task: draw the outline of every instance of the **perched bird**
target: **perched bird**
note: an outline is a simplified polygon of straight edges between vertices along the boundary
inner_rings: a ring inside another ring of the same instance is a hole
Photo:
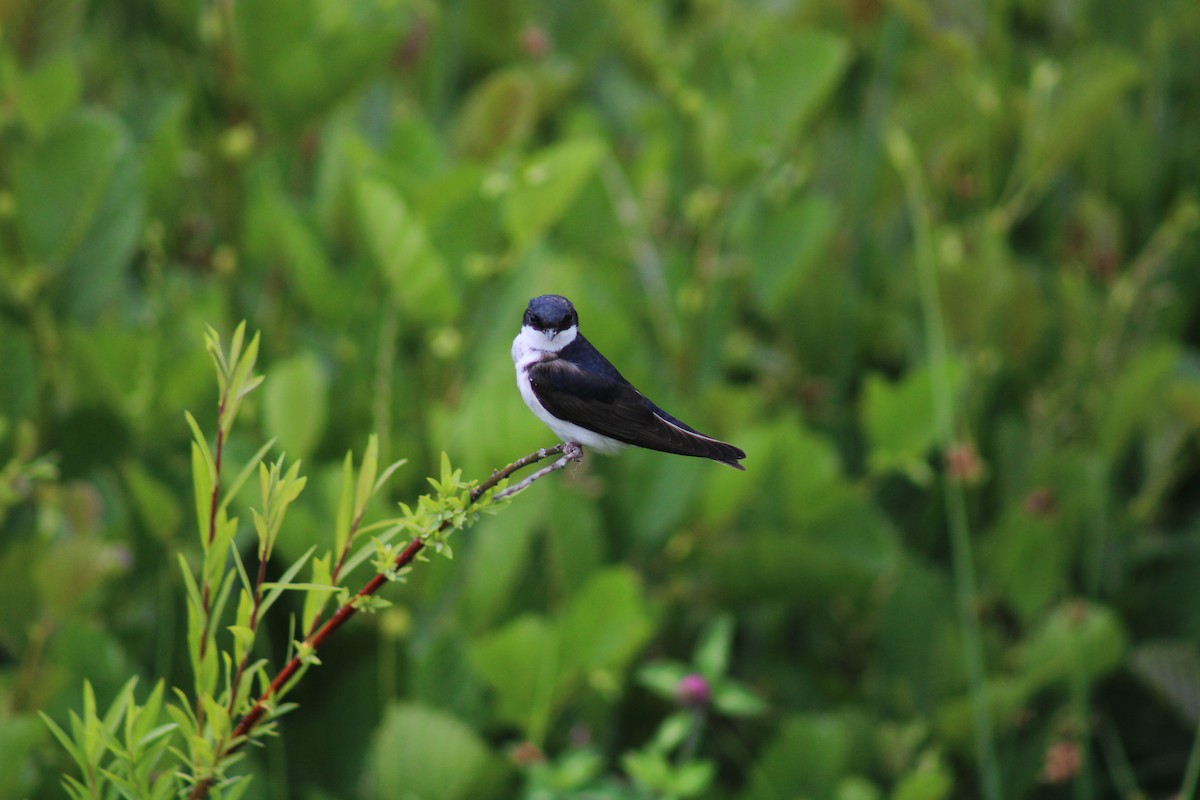
[[[614,453],[628,444],[679,455],[709,458],[743,471],[743,450],[699,432],[662,410],[631,385],[579,331],[577,311],[567,298],[557,295],[542,295],[531,300],[525,312],[521,330],[511,345],[518,386],[525,402],[535,415],[566,442],[574,442],[601,453]]]

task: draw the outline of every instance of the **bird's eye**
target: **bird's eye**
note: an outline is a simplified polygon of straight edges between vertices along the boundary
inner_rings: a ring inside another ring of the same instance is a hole
[[[541,317],[537,315],[533,315],[531,318],[531,322],[535,327],[542,328],[544,327],[544,323]]]

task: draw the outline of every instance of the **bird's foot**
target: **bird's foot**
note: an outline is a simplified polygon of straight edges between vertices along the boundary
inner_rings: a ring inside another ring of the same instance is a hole
[[[583,446],[577,442],[568,441],[563,443],[563,448],[562,452],[564,457],[571,460],[581,461],[584,454]]]

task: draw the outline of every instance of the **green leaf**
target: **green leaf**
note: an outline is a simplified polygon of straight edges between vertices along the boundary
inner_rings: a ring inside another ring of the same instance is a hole
[[[165,691],[165,681],[160,679],[155,685],[136,715],[127,716],[126,740],[127,744],[131,742],[146,744],[160,738],[175,727],[172,723],[155,726],[161,717],[163,699]]]
[[[472,532],[471,545],[459,567],[463,572],[456,617],[468,631],[477,632],[505,618],[523,581],[531,556],[530,541],[539,535],[542,520],[546,518],[547,509],[538,503],[514,503],[501,514],[479,526]]]
[[[883,793],[878,786],[869,779],[856,775],[851,775],[839,781],[833,800],[881,800]]]
[[[72,758],[82,769],[86,769],[88,765],[81,750],[77,747],[73,739],[44,712],[39,710],[38,713],[45,724],[50,730],[53,735]]]
[[[293,583],[294,578],[307,562],[316,549],[316,545],[313,545],[285,571],[278,581],[263,585],[265,589],[269,586],[270,590],[264,598],[260,607],[260,617],[265,614],[278,598],[286,590],[301,590],[313,592],[331,592],[335,589],[327,584],[309,584]]]
[[[198,608],[202,607],[201,596],[193,574],[184,554],[181,552],[177,554],[177,558],[183,578],[186,592],[190,608]]]
[[[70,313],[91,318],[110,305],[119,294],[142,224],[142,198],[133,142],[120,120],[107,112],[77,111],[52,129],[44,139],[16,143],[13,149],[11,179],[16,208],[16,226],[26,258],[43,264],[55,278],[55,300]]]
[[[708,790],[713,780],[716,771],[714,762],[704,760],[685,762],[676,767],[669,783],[668,790],[675,796],[682,798],[694,797]]]
[[[878,664],[882,672],[881,679],[894,695],[905,697],[919,714],[930,714],[947,701],[958,696],[966,679],[952,582],[944,569],[912,556],[906,556],[900,560],[894,573],[887,578],[893,587],[881,611],[878,641]]]
[[[248,0],[236,3],[234,19],[239,64],[243,65],[255,105],[275,126],[292,131],[327,113],[333,105],[344,100],[385,66],[408,26],[408,3],[352,1],[333,5],[308,2],[295,3],[288,0]]]
[[[244,353],[240,353],[240,339],[245,325],[243,321],[235,333],[235,347],[231,345],[231,354],[229,358],[229,369],[228,384],[224,398],[225,402],[221,418],[221,425],[226,437],[232,429],[244,398],[262,382],[262,376],[252,375],[256,363],[259,346],[259,333],[256,332],[247,346]]]
[[[1030,689],[1057,681],[1067,682],[1079,679],[1092,683],[1103,677],[1122,663],[1126,651],[1127,639],[1123,625],[1117,614],[1109,607],[1079,600],[1064,603],[1050,613],[1041,629],[1035,632],[1023,648],[1021,660],[1022,671]]]
[[[266,430],[295,459],[307,458],[316,447],[327,423],[328,405],[328,378],[320,362],[312,354],[301,354],[276,363],[269,371],[264,397],[263,417]]]
[[[39,375],[45,367],[40,361],[35,346],[33,333],[27,327],[12,324],[0,319],[0,362],[5,365],[6,380],[0,382],[0,419],[7,418],[11,420],[35,417],[38,400],[37,387],[41,385]],[[4,425],[0,421],[0,439],[3,439]]]
[[[244,484],[260,465],[264,456],[275,444],[273,437],[260,447],[246,462],[233,481],[229,483],[228,489],[224,491],[221,500],[220,509],[226,509],[232,501],[236,498]]]
[[[653,738],[652,746],[655,751],[665,754],[670,752],[685,740],[696,724],[695,716],[687,711],[680,711],[669,716],[661,723]]]
[[[404,703],[389,707],[372,739],[367,758],[366,797],[371,798],[394,798],[399,791],[403,796],[433,800],[459,800],[475,796],[490,759],[487,746],[467,724],[442,711],[411,703]]]
[[[1058,597],[1069,583],[1077,547],[1074,537],[1068,536],[1059,521],[1050,517],[1031,515],[1023,509],[1012,509],[998,520],[993,530],[989,532],[981,562],[992,589],[998,593],[1022,619],[1034,623]]]
[[[942,800],[953,795],[954,787],[954,776],[942,759],[936,756],[925,756],[916,767],[902,776],[892,794],[892,800]]]
[[[206,461],[206,450],[193,441],[191,446],[193,486],[195,508],[198,534],[202,548],[207,549],[210,543],[210,520],[212,497],[214,485],[211,462]]]
[[[1180,359],[1178,348],[1172,344],[1162,344],[1135,354],[1122,368],[1104,394],[1104,404],[1095,429],[1102,457],[1109,463],[1116,460],[1139,427],[1159,418],[1162,412],[1159,401],[1168,390],[1169,381]]]
[[[576,138],[549,147],[532,157],[519,169],[503,199],[502,212],[505,229],[518,249],[523,249],[539,238],[563,217],[606,152],[606,147],[600,140]]]
[[[459,297],[453,286],[445,260],[430,238],[426,225],[398,192],[388,183],[378,178],[368,176],[361,179],[356,186],[357,218],[363,235],[378,268],[386,280],[397,303],[414,319],[442,325],[450,323],[457,314]]]
[[[240,657],[249,651],[253,645],[255,638],[255,631],[247,626],[239,625],[231,625],[226,628],[233,637],[235,641],[235,650],[233,651],[236,657]]]
[[[355,495],[354,510],[355,517],[359,516],[364,512],[374,490],[376,478],[378,471],[378,436],[373,435],[369,437],[367,448],[362,461]]]
[[[727,670],[734,630],[734,623],[732,615],[725,613],[715,618],[706,629],[696,648],[693,661],[700,674],[711,682],[717,681],[724,676]]]
[[[848,65],[849,48],[845,40],[831,33],[815,30],[791,31],[782,26],[764,38],[765,42],[735,61],[732,77],[733,96],[721,113],[710,113],[705,117],[704,148],[708,161],[726,178],[739,171],[773,162],[781,145],[794,140],[819,106],[832,93]]]
[[[560,619],[562,663],[565,669],[622,668],[651,634],[653,620],[649,606],[643,595],[637,575],[629,568],[617,567],[597,573],[572,596]]]
[[[138,680],[137,675],[130,677],[117,693],[105,714],[103,718],[103,727],[110,734],[115,734],[119,730],[127,712],[134,701],[133,693]]]
[[[564,670],[559,657],[561,646],[557,627],[536,616],[524,616],[515,619],[496,631],[476,640],[469,649],[469,658],[473,667],[496,692],[496,717],[519,726],[530,741],[538,743],[544,738],[557,705],[573,677]]]
[[[746,113],[746,123],[748,130],[759,134],[786,136],[791,135],[813,115],[819,105],[831,95],[849,63],[850,48],[846,39],[827,31],[809,29],[783,35],[759,59],[754,68],[754,87],[751,93],[743,96],[742,110]]]
[[[665,700],[676,701],[679,682],[692,671],[687,665],[671,662],[654,662],[642,666],[637,673],[638,682],[643,686]]]
[[[347,451],[342,464],[340,488],[335,516],[335,535],[334,552],[340,557],[350,542],[350,531],[355,513],[353,451]]]
[[[261,168],[250,175],[245,224],[245,259],[277,263],[292,295],[327,325],[344,324],[350,315],[361,312],[361,295],[367,270],[332,264],[328,246],[308,215],[302,211],[281,184],[282,180],[271,171]]]
[[[328,601],[329,595],[321,591],[312,591],[305,594],[302,616],[302,633],[307,636],[313,629],[314,622]],[[318,586],[327,586],[334,590],[331,569],[333,553],[327,553],[322,557],[313,559],[312,576],[311,584]]]
[[[631,752],[623,755],[621,761],[622,767],[636,785],[644,789],[661,791],[666,786],[671,774],[671,766],[663,754],[653,751],[646,752]]]
[[[476,85],[466,97],[455,125],[454,136],[459,150],[469,157],[486,160],[519,146],[527,140],[537,119],[538,111],[537,88],[528,71],[520,68],[500,70]]]
[[[18,78],[19,84],[13,96],[19,101],[16,110],[22,121],[37,138],[44,136],[58,121],[66,116],[78,103],[82,83],[75,60],[75,54],[69,49],[64,49],[34,66]]]
[[[805,195],[796,202],[773,210],[765,215],[749,246],[753,269],[751,275],[757,303],[782,321],[795,312],[795,298],[810,273],[820,265],[833,236],[837,220],[836,205],[819,195]]]
[[[862,417],[871,447],[868,459],[871,470],[876,474],[899,470],[917,483],[926,483],[931,477],[925,457],[936,444],[938,436],[934,407],[932,371],[926,366],[910,371],[900,382],[891,382],[877,374],[868,375],[863,392]],[[956,364],[952,363],[946,368],[951,392],[956,393],[962,373]]]
[[[769,708],[766,702],[748,688],[738,683],[726,680],[719,683],[715,686],[713,694],[713,704],[717,711],[728,716],[743,717],[762,716]]]
[[[778,787],[787,787],[791,797],[830,797],[843,777],[860,772],[866,764],[870,751],[871,726],[865,717],[855,712],[838,714],[799,714],[786,719],[753,768],[748,789],[742,796],[747,800],[768,800],[778,797]]]

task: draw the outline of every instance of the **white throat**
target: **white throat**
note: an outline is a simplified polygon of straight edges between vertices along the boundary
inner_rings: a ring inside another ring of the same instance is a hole
[[[578,327],[573,325],[560,332],[546,332],[527,325],[523,325],[520,332],[514,340],[512,350],[513,361],[517,363],[530,356],[536,354],[535,361],[541,359],[541,354],[548,353],[557,353],[575,340],[578,334]]]

